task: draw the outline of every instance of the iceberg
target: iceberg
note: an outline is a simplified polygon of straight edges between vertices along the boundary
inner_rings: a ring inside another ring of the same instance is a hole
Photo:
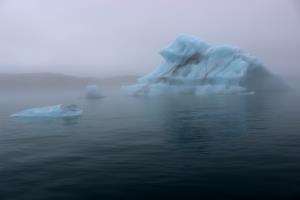
[[[88,85],[86,88],[86,98],[91,99],[97,99],[103,97],[103,96],[100,92],[99,87],[96,85]]]
[[[134,95],[145,95],[174,94],[183,93],[200,95],[213,94],[252,94],[256,92],[270,90],[275,91],[287,89],[288,85],[282,78],[266,69],[263,64],[259,62],[256,58],[245,53],[239,48],[228,45],[221,45],[213,46],[204,41],[193,36],[185,35],[181,35],[175,41],[165,48],[160,51],[160,54],[164,59],[163,63],[156,68],[153,72],[138,79],[136,84],[124,87],[129,94]]]
[[[43,107],[35,108],[28,109],[11,115],[11,117],[19,117],[38,118],[71,118],[80,116],[82,114],[82,110],[79,109],[77,105],[72,105],[56,105]]]

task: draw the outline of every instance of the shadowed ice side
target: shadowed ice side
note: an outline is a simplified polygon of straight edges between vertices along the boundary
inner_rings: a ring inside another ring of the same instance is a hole
[[[135,85],[124,87],[129,94],[134,95],[157,95],[169,93],[173,94],[184,93],[200,95],[213,94],[250,94],[262,91],[282,91],[288,89],[290,85],[279,76],[269,71],[255,58],[243,52],[238,48],[226,45],[212,46],[201,40],[192,36],[185,35],[181,35],[171,44],[160,52],[161,56],[164,58],[164,62],[160,65],[151,73],[139,79]]]
[[[28,109],[11,115],[11,117],[17,117],[36,118],[72,118],[81,116],[82,112],[83,111],[79,109],[77,105],[52,105],[54,106],[50,106],[35,108]]]

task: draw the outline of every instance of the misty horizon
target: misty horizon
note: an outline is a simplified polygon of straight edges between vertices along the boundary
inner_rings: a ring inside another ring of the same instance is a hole
[[[126,75],[144,75],[156,68],[163,61],[158,52],[175,39],[180,34],[190,34],[203,39],[212,44],[230,44],[238,47],[256,57],[271,71],[294,76],[299,73],[298,61],[299,56],[300,36],[299,22],[300,14],[299,4],[296,0],[260,1],[243,2],[234,0],[228,2],[212,1],[159,1],[143,2],[132,0],[124,2],[110,1],[68,1],[45,1],[29,0],[25,1],[15,0],[2,0],[0,4],[0,24],[2,28],[0,35],[0,73],[59,73],[84,77],[110,77]]]

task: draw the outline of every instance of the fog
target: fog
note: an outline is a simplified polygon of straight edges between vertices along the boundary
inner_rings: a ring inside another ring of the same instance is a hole
[[[197,36],[215,44],[229,43],[239,47],[256,56],[270,69],[288,76],[299,74],[300,40],[300,3],[296,0],[250,0],[229,0],[225,1],[213,0],[186,0],[182,1],[164,0],[141,1],[137,0],[46,0],[0,0],[0,73],[22,73],[45,72],[61,73],[79,76],[107,77],[125,75],[142,75],[153,70],[162,60],[158,53],[160,49],[170,42],[178,35],[184,33]]]

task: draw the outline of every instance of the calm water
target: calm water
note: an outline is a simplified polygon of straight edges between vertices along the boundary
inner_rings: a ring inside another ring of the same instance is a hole
[[[141,199],[193,199],[255,199],[300,199],[300,96],[294,93],[241,96],[174,97],[138,98],[123,96],[115,92],[100,100],[85,100],[78,92],[62,92],[55,94],[3,95],[0,100],[0,199]],[[81,118],[70,120],[36,120],[14,119],[7,117],[12,113],[27,108],[55,104],[60,103],[76,103],[85,111]]]

